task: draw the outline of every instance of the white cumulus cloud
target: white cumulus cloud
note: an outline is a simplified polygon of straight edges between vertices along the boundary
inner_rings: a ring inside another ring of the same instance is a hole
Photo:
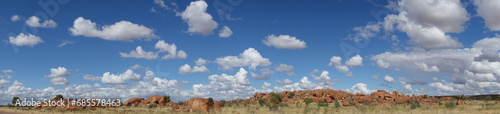
[[[196,92],[193,92],[193,94],[199,93],[206,94],[211,93],[209,94],[213,96],[217,96],[217,97],[213,99],[229,99],[246,98],[249,96],[253,95],[256,90],[253,86],[252,88],[250,81],[247,77],[248,73],[249,72],[242,68],[240,68],[238,72],[234,75],[221,74],[219,75],[213,75],[209,76],[208,80],[210,81],[208,84],[204,85],[201,84],[197,86]],[[195,90],[194,87],[196,86],[193,86],[193,91]]]
[[[276,80],[277,83],[283,85],[289,85],[294,83],[289,79],[285,79],[283,80]]]
[[[395,82],[394,78],[388,75],[387,74],[384,78],[384,81],[388,83],[395,83]]]
[[[356,67],[363,66],[363,62],[362,64],[363,59],[359,54],[355,56],[354,56],[345,62],[345,63],[347,66]]]
[[[274,71],[270,70],[272,69],[267,68],[264,68],[260,69],[260,71],[262,73],[258,74],[253,72],[251,72],[251,76],[256,80],[268,80],[269,78],[268,74],[269,75],[270,74],[274,74]]]
[[[151,60],[159,58],[161,54],[168,53],[162,56],[161,59],[186,59],[188,56],[186,52],[182,50],[177,51],[177,46],[174,44],[169,44],[167,43],[163,40],[159,40],[155,45],[155,49],[159,50],[155,52],[150,52],[143,50],[141,46],[139,46],[134,50],[130,51],[129,53],[119,52],[120,56],[124,58],[129,58],[127,57],[142,59]]]
[[[159,57],[157,53],[155,52],[148,52],[143,50],[141,46],[137,46],[135,50],[133,50],[128,53],[119,52],[120,56],[124,58],[130,57],[133,58],[144,59],[148,60],[157,59]]]
[[[223,29],[222,28],[219,32],[219,37],[224,38],[230,37],[233,33],[233,32],[228,26],[224,26]]]
[[[344,66],[341,61],[342,61],[342,58],[338,56],[332,56],[328,65],[331,66],[333,65],[339,72],[342,72],[346,74],[346,76],[351,77],[353,76],[352,72],[350,71],[349,66],[348,68],[345,64]]]
[[[102,79],[103,78],[98,76],[92,75],[84,75],[83,78],[88,81],[101,81]]]
[[[232,70],[234,66],[235,67],[240,67],[247,66],[251,69],[255,70],[257,66],[268,66],[272,64],[268,58],[266,58],[262,57],[260,53],[256,50],[253,48],[249,48],[246,50],[238,56],[229,56],[217,58],[215,61],[219,66],[219,69],[226,70]]]
[[[195,62],[196,65],[198,66],[202,66],[207,64],[208,62],[208,60],[200,58],[198,58]]]
[[[177,46],[174,44],[169,44],[164,41],[165,40],[160,40],[155,44],[155,48],[160,50],[158,51],[161,52],[167,52],[169,53],[165,55],[160,59],[184,59],[188,56],[186,52],[182,50],[177,51]]]
[[[149,40],[158,37],[154,34],[154,30],[145,26],[137,24],[127,21],[119,21],[112,25],[104,25],[99,28],[98,29],[98,25],[90,20],[86,19],[82,17],[78,17],[74,22],[73,27],[69,29],[71,33],[71,35],[76,36],[83,35],[81,36],[90,37],[97,37],[105,40],[118,41],[130,41],[142,39]]]
[[[331,78],[330,79],[329,72],[327,71],[322,71],[320,75],[321,76],[316,76],[312,75],[314,81],[318,82],[320,86],[323,86],[325,88],[331,88],[332,85],[336,85],[335,84]]]
[[[367,95],[370,94],[376,90],[371,90],[367,88],[367,85],[363,83],[358,83],[356,84],[349,89],[345,89],[344,91],[355,94],[358,93],[362,93]]]
[[[44,23],[40,23],[41,19],[40,18],[35,16],[32,16],[28,18],[25,23],[31,27],[35,27],[36,29],[36,27],[47,28],[53,28],[57,26],[57,23],[55,21],[51,20],[46,20],[42,22]],[[14,20],[15,19],[14,15],[11,20]],[[19,20],[19,18],[17,15],[17,20]]]
[[[295,37],[288,35],[281,35],[277,36],[273,34],[270,35],[265,38],[267,39],[262,40],[262,44],[263,43],[267,46],[271,46],[275,47],[279,49],[303,49],[307,47],[306,44],[306,42],[300,40]]]
[[[57,86],[65,86],[69,84],[69,82],[67,81],[65,77],[57,77],[53,78],[49,81],[52,83]]]
[[[424,63],[420,63],[416,62],[415,65],[422,70],[426,72],[439,72],[440,71],[438,67],[436,66],[428,66],[428,65]]]
[[[500,1],[496,0],[474,0],[474,5],[476,5],[478,14],[480,16],[485,20],[485,23],[488,28],[493,31],[499,31],[500,29],[500,16],[497,11],[500,11],[500,7],[496,7],[500,5]]]
[[[214,29],[216,29],[218,25],[218,23],[213,20],[211,15],[206,12],[208,5],[205,1],[201,0],[197,1],[191,2],[189,6],[187,6],[185,10],[178,15],[182,17],[182,19],[189,25],[188,32],[193,33],[199,33],[203,35],[209,35],[213,34]]]
[[[20,16],[18,15],[14,15],[11,17],[11,21],[14,22],[19,21],[20,20]]]
[[[497,44],[500,44],[500,36],[498,35],[495,37],[484,38],[480,40],[475,42],[472,46],[472,47],[476,48],[480,48],[486,50],[490,50],[495,51],[500,50],[500,45]]]
[[[17,46],[30,46],[32,47],[40,43],[43,43],[43,40],[38,36],[33,35],[31,34],[27,34],[27,35],[23,33],[21,33],[18,36],[14,37],[9,37],[9,43],[10,43]]]
[[[198,72],[203,73],[207,73],[210,71],[204,66],[195,66],[191,67],[190,65],[186,64],[182,66],[179,69],[179,74],[187,75],[189,74]]]
[[[119,84],[126,84],[126,81],[137,81],[142,80],[141,75],[138,74],[133,72],[133,70],[129,69],[127,69],[124,73],[120,74],[111,74],[110,72],[106,72],[104,73],[102,78],[101,81],[106,84],[112,85]]]
[[[277,91],[291,90],[290,91],[306,90],[323,89],[323,86],[316,84],[310,81],[307,77],[303,77],[300,81],[295,83],[286,85],[279,87],[277,86],[273,88]]]
[[[436,49],[451,48],[462,47],[463,45],[455,38],[446,33],[448,32],[455,33],[461,33],[464,29],[464,23],[469,20],[469,15],[466,10],[462,5],[459,0],[402,0],[398,2],[396,7],[400,14],[390,14],[386,16],[383,24],[386,31],[393,31],[395,23],[397,29],[406,33],[410,38],[409,43],[417,46],[426,50]]]
[[[56,68],[51,68],[50,70],[51,74],[47,75],[47,77],[51,77],[54,78],[59,77],[63,77],[70,76],[70,74],[68,70],[64,67],[60,67]]]
[[[294,68],[292,65],[282,64],[281,64],[275,68],[276,71],[281,72],[287,72],[287,76],[293,76],[296,74],[293,72]]]

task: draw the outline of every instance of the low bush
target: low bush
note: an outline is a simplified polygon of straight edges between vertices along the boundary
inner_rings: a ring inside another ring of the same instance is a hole
[[[420,102],[417,100],[416,101],[412,101],[410,104],[410,109],[414,109],[422,107],[421,106]]]
[[[445,105],[446,108],[451,109],[456,108],[456,104],[452,102],[446,102]]]
[[[157,104],[147,104],[147,108],[149,108],[149,109],[157,107]]]
[[[340,108],[342,106],[338,100],[333,101],[335,102],[334,107],[335,108]]]
[[[317,103],[318,107],[327,107],[328,105],[328,103],[318,103],[318,105]]]
[[[313,102],[312,98],[305,98],[304,101],[307,107],[311,102]]]

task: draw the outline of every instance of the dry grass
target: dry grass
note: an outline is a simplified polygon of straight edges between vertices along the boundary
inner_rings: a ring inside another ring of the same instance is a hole
[[[295,104],[291,104],[287,107],[282,107],[277,111],[270,111],[268,107],[264,106],[254,105],[227,106],[223,107],[223,112],[218,113],[231,114],[313,114],[362,114],[384,114],[388,113],[395,114],[445,114],[468,113],[474,113],[489,114],[500,113],[500,104],[496,101],[484,101],[474,100],[472,101],[465,101],[465,105],[458,106],[453,109],[447,109],[444,105],[440,106],[423,106],[417,109],[411,110],[409,105],[399,105],[391,107],[357,106],[359,107],[349,106],[350,107],[333,108],[333,103],[330,103],[328,107],[319,107],[313,103],[306,107],[303,103],[299,106]],[[89,113],[120,114],[169,114],[174,113],[170,107],[160,107],[149,109],[146,107],[129,107],[109,108],[93,110],[85,110],[73,112],[70,112],[59,109],[55,109],[37,110],[24,107],[0,107],[0,111],[9,112],[26,113],[49,114],[63,114],[85,114]],[[189,114],[204,114],[200,112],[192,112]],[[486,108],[485,104],[490,104]]]

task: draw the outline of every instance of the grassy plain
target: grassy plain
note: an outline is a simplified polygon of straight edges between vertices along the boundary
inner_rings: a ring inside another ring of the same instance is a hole
[[[475,114],[479,113],[484,114],[500,114],[500,105],[498,101],[466,100],[464,105],[460,105],[453,108],[448,108],[444,105],[425,106],[425,105],[415,109],[410,109],[410,105],[406,105],[400,104],[395,106],[387,107],[365,106],[351,106],[335,108],[333,103],[328,104],[326,107],[319,107],[317,104],[313,103],[308,106],[304,104],[290,104],[287,106],[282,106],[276,111],[271,111],[267,106],[251,105],[227,105],[222,108],[223,112],[210,112],[212,113],[235,114],[388,114],[386,113],[395,114],[452,114],[471,113]],[[106,114],[170,114],[174,113],[185,114],[183,113],[192,114],[203,114],[203,112],[175,112],[171,107],[158,107],[154,108],[140,107],[128,107],[106,108],[98,108],[94,110],[66,111],[63,109],[50,108],[44,109],[33,109],[30,107],[0,107],[0,112],[28,113],[29,114],[93,114],[97,113]]]

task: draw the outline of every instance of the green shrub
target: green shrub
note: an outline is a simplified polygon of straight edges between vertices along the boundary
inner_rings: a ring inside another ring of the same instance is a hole
[[[417,100],[410,103],[410,109],[414,109],[422,107],[421,106],[420,102]]]
[[[282,102],[282,97],[277,93],[273,93],[275,92],[271,93],[269,94],[271,94],[271,98],[270,99],[271,103],[276,104],[278,104]]]
[[[20,99],[20,98],[16,96],[17,97],[13,97],[12,101],[12,105],[13,103],[15,105],[18,99]]]
[[[221,106],[225,106],[227,102],[226,100],[222,100],[219,102],[223,105]]]
[[[328,105],[328,103],[317,103],[318,107],[327,107]]]
[[[305,98],[304,101],[307,107],[311,102],[313,102],[312,98]]]
[[[342,106],[338,100],[334,100],[335,104],[334,103],[334,108],[340,108]]]
[[[57,95],[56,95],[55,99],[64,99],[63,95],[59,94]]]
[[[167,101],[167,103],[171,101],[170,98],[170,96],[166,95],[164,96],[163,97],[165,101],[166,103]]]
[[[148,103],[147,108],[149,108],[149,109],[157,107],[157,104],[149,104]]]
[[[257,100],[259,101],[258,102],[260,106],[263,106],[265,103],[266,102],[265,99],[261,98]]]
[[[354,99],[351,97],[347,98],[347,100],[348,100],[350,104],[354,104]]]
[[[452,102],[446,102],[445,105],[446,108],[451,109],[456,108],[456,104]]]
[[[183,105],[184,103],[184,101],[178,101],[178,105]]]
[[[280,106],[283,107],[289,107],[289,105],[284,103],[281,103]]]
[[[494,106],[496,104],[494,103],[488,103],[484,105],[488,106]]]
[[[208,104],[209,106],[213,106],[214,104],[214,100],[212,98],[208,98]]]
[[[280,95],[277,93],[272,92],[271,94],[270,92],[271,96],[270,100],[272,104],[269,108],[271,110],[277,111],[280,103],[282,102],[282,98],[281,95]]]

